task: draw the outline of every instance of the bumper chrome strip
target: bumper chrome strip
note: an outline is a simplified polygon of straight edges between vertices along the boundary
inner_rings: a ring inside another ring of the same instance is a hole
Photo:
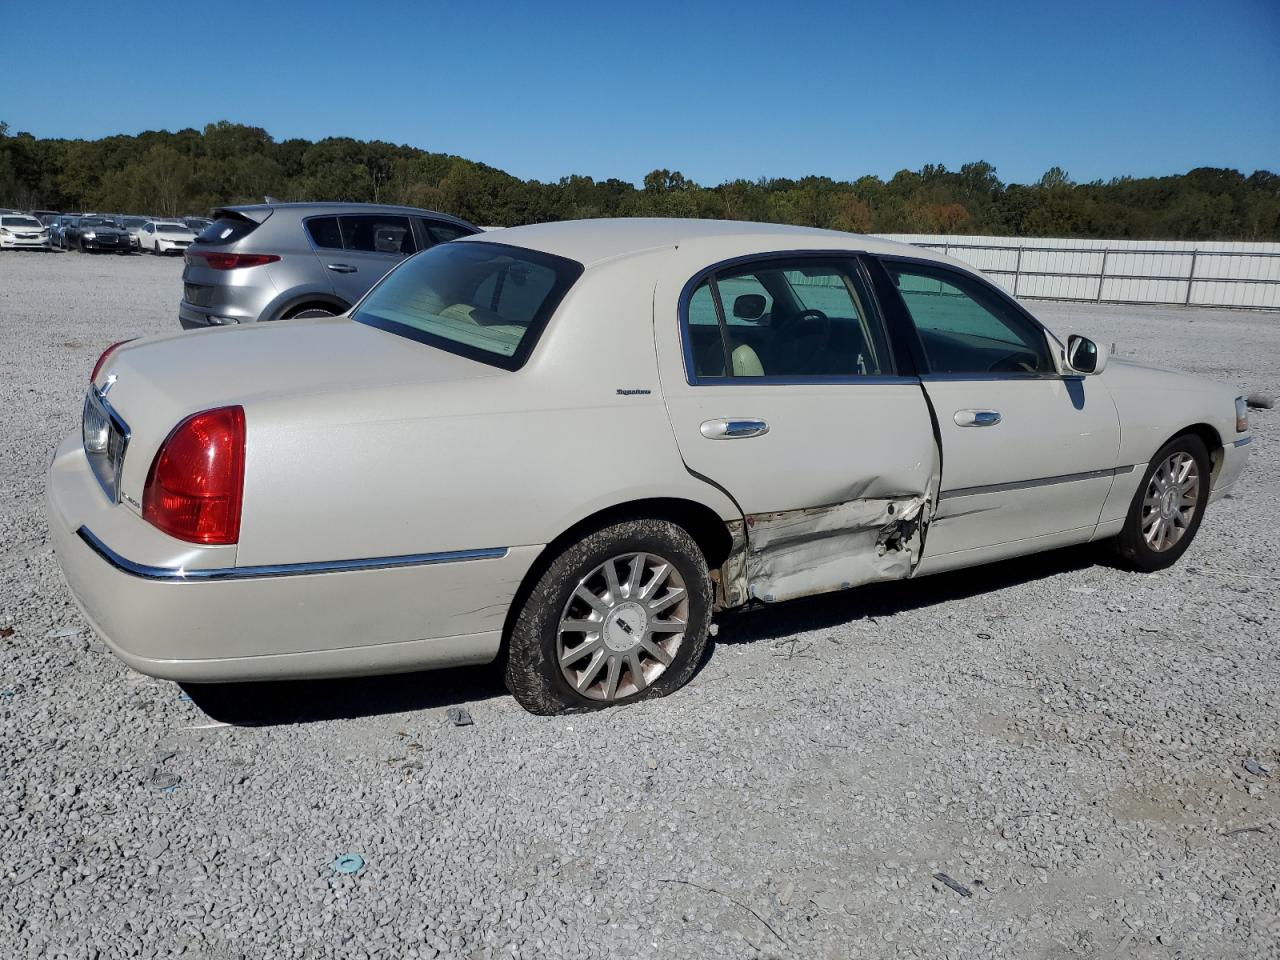
[[[1248,436],[1234,441],[1232,445],[1235,447],[1241,447],[1250,444],[1253,440],[1253,436]]]
[[[966,487],[940,491],[939,502],[947,500],[978,495],[1011,491],[1086,480],[1112,477],[1131,472],[1135,469],[1135,465],[1125,466],[1035,479]]]
[[[130,575],[144,579],[177,582],[198,582],[268,578],[383,569],[502,558],[508,554],[508,548],[490,548],[333,561],[307,562],[254,566],[191,569],[151,566],[134,562],[120,555],[105,544],[84,525],[77,529],[78,536],[95,552],[114,567]]]

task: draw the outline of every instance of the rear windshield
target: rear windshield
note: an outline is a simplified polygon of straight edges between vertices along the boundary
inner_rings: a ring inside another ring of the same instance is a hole
[[[228,215],[219,218],[203,230],[198,237],[199,242],[206,245],[227,245],[235,243],[247,236],[259,225],[248,218],[232,215]]]
[[[0,218],[0,225],[7,227],[39,227],[43,225],[36,218],[25,216],[5,216]]]
[[[546,322],[584,268],[577,262],[543,253],[484,241],[437,245],[408,260],[379,283],[352,313],[353,320],[513,371],[523,365]]]

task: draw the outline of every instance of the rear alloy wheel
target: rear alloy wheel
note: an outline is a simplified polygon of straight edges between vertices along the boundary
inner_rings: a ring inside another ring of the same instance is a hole
[[[526,600],[512,629],[506,666],[506,684],[520,704],[535,714],[553,714],[594,709],[665,695],[684,685],[696,670],[707,642],[713,594],[705,557],[688,532],[671,522],[658,520],[632,520],[606,527],[567,547],[546,569]]]
[[[1207,449],[1199,437],[1189,434],[1175,438],[1158,451],[1148,467],[1132,501],[1125,525],[1116,542],[1120,554],[1135,569],[1149,572],[1166,568],[1176,562],[1190,545],[1199,527],[1210,492],[1210,461]]]

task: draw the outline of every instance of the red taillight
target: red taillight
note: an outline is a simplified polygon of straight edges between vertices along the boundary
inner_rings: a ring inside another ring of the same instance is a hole
[[[106,361],[109,357],[116,349],[125,344],[131,342],[137,338],[130,338],[112,344],[104,350],[96,362],[91,372],[90,381],[94,382]]]
[[[204,265],[216,270],[228,270],[246,267],[253,267],[279,261],[281,259],[278,255],[264,254],[248,254],[205,252],[193,252],[189,251],[186,255],[186,259],[194,265],[199,265],[197,261],[203,261]]]
[[[241,406],[230,406],[198,413],[182,421],[170,434],[158,452],[148,474],[142,498],[142,517],[164,532],[186,541],[205,544],[230,544],[238,542],[243,490],[245,434],[244,412]]]

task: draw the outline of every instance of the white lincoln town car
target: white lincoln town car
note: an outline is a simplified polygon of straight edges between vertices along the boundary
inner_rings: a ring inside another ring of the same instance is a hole
[[[57,448],[48,479],[49,516],[58,557],[70,588],[92,626],[127,664],[146,674],[190,683],[384,673],[501,660],[511,692],[531,712],[556,713],[662,696],[685,684],[701,661],[714,611],[934,573],[1087,541],[1111,541],[1124,562],[1146,572],[1172,565],[1191,544],[1207,506],[1235,483],[1250,452],[1245,403],[1225,386],[1108,359],[1105,348],[1077,335],[1059,339],[1016,301],[966,266],[917,248],[836,232],[747,223],[669,220],[600,220],[517,227],[433,247],[396,267],[345,316],[213,329],[115,345],[103,354],[89,380],[81,429]]]

